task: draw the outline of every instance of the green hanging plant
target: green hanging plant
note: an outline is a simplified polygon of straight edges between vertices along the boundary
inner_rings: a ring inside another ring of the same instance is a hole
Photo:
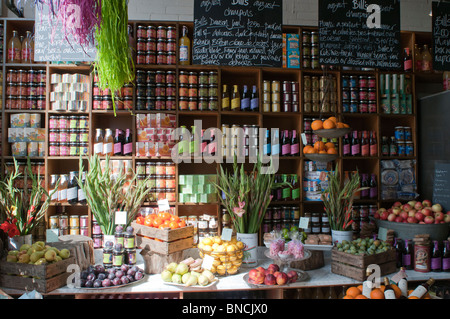
[[[100,27],[96,29],[95,38],[96,38],[97,56],[94,66],[94,70],[98,73],[99,81],[99,87],[102,89],[110,89],[113,101],[114,114],[116,115],[115,100],[115,95],[120,96],[120,90],[124,85],[133,81],[135,76],[135,67],[132,56],[132,52],[129,46],[128,27],[128,0],[116,0],[114,1],[101,1],[101,23]]]

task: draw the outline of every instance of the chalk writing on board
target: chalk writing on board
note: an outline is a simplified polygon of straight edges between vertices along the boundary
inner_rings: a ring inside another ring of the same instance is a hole
[[[450,3],[432,2],[433,20],[432,24],[433,28],[432,31],[433,47],[433,68],[436,70],[450,70]]]
[[[53,23],[57,23],[55,19],[49,20],[49,14],[48,7],[45,5],[41,6],[36,6],[35,15],[35,61],[71,61],[75,62],[94,61],[96,57],[96,50],[95,46],[89,47],[82,47],[70,38],[69,37],[69,42],[62,33],[60,28],[56,28],[56,30],[53,34]]]
[[[445,210],[450,210],[450,163],[436,163],[434,171],[433,192],[433,203],[438,203],[442,205]]]
[[[253,66],[265,66],[282,67],[282,0],[265,1],[245,0],[195,0],[194,11],[193,63],[201,65]]]
[[[378,28],[369,27],[368,21],[373,13],[367,10],[368,3],[361,1],[341,0],[339,1],[319,0],[319,64],[331,65],[361,67],[385,69],[400,69],[402,65],[400,42],[400,14],[399,1],[379,0],[370,1],[370,3],[378,5],[381,9],[380,14],[381,22]]]

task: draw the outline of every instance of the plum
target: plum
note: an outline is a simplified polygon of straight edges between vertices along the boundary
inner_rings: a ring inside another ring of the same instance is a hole
[[[134,282],[135,280],[133,276],[131,275],[126,275],[126,276],[129,280],[130,282]]]
[[[135,276],[134,277],[136,281],[141,280],[143,277],[143,273],[141,272],[136,272]]]
[[[118,233],[122,233],[124,229],[122,225],[118,225],[118,227],[117,225],[115,231]]]
[[[124,277],[120,277],[122,278],[120,279],[123,285],[128,284],[130,281],[128,277],[126,276],[122,276]]]
[[[107,278],[102,281],[102,286],[105,287],[110,287],[112,285],[112,281],[109,279]]]
[[[102,273],[105,272],[105,269],[103,265],[99,265],[95,266],[95,268],[98,273]]]
[[[93,273],[89,273],[86,279],[89,281],[93,281],[97,278],[96,277],[95,273],[91,272]]]
[[[125,273],[127,273],[129,269],[129,266],[125,264],[124,264],[119,268]]]
[[[125,274],[122,270],[118,270],[117,272],[116,270],[115,276],[120,279],[120,278],[124,276]]]
[[[94,282],[93,287],[96,288],[100,288],[102,285],[102,281],[98,279],[97,278]]]
[[[108,279],[113,280],[115,277],[116,279],[116,277],[115,273],[110,272],[107,276]]]
[[[87,280],[85,284],[85,287],[88,288],[92,288],[94,283],[94,281],[92,280]]]
[[[134,276],[136,273],[137,272],[133,269],[129,269],[127,272],[127,275]]]
[[[97,279],[102,281],[106,278],[106,274],[104,273],[100,273],[97,277]]]
[[[127,233],[132,234],[133,234],[134,230],[135,229],[131,226],[128,226],[126,230]]]
[[[85,279],[80,279],[80,287],[85,287],[86,285],[87,280]]]
[[[142,270],[136,265],[135,265],[130,268],[132,269],[136,272],[141,271]]]
[[[112,284],[115,286],[123,285],[122,284],[122,282],[120,278],[116,277],[112,280]]]

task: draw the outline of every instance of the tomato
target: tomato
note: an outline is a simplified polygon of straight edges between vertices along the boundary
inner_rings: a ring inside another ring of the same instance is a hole
[[[145,218],[141,216],[137,217],[136,220],[137,224],[144,225]]]
[[[165,220],[164,221],[162,225],[164,225],[166,227],[170,227],[171,221],[167,219]]]
[[[153,220],[153,227],[154,227],[158,228],[163,222],[161,218],[157,217]]]
[[[179,217],[175,215],[171,215],[170,221],[173,222],[179,223],[180,222],[180,218]]]
[[[186,227],[186,225],[185,221],[181,220],[183,221],[181,221],[178,223],[178,227],[181,228]]]
[[[179,228],[179,226],[177,222],[173,221],[174,222],[170,222],[169,226],[171,229],[175,229]]]

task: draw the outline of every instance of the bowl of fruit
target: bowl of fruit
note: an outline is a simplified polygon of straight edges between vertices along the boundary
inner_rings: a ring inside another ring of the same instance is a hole
[[[219,236],[207,237],[198,244],[199,254],[202,259],[206,254],[214,259],[211,270],[213,274],[217,274],[221,276],[233,275],[237,273],[241,267],[244,253],[244,244],[235,238],[233,238],[229,241],[222,240]]]

